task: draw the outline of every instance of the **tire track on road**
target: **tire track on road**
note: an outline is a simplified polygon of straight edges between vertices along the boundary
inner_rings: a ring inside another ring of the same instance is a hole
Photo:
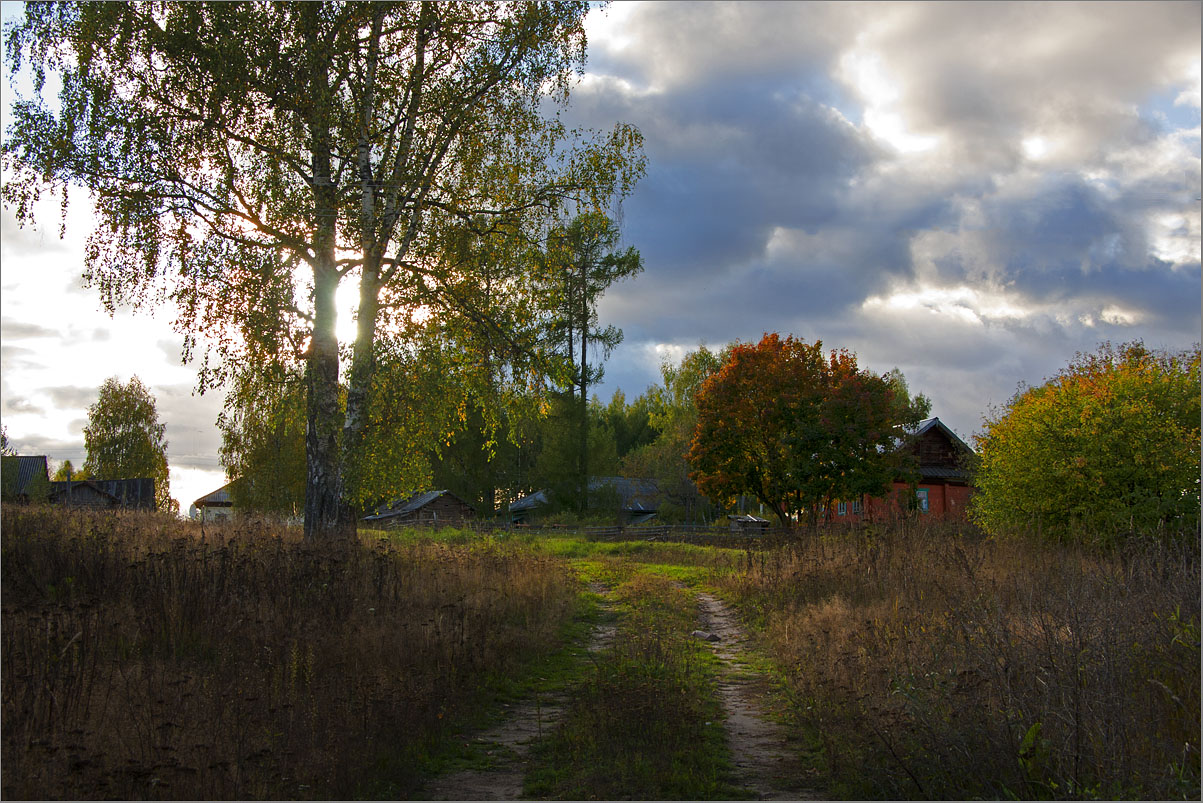
[[[751,672],[744,659],[747,637],[734,613],[719,598],[707,593],[698,593],[699,617],[704,629],[718,638],[710,646],[722,663],[717,685],[719,698],[727,715],[725,726],[735,772],[733,783],[752,791],[764,800],[822,800],[821,793],[806,786],[797,752],[788,746],[788,732],[785,727],[765,717]]]

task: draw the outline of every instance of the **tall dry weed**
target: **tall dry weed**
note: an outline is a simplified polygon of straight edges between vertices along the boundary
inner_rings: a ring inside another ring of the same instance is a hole
[[[1111,555],[1021,541],[986,540],[973,530],[905,524],[888,529],[811,536],[772,553],[750,557],[745,571],[723,580],[763,629],[766,642],[786,674],[795,720],[823,744],[835,794],[881,797],[1199,797],[1199,552],[1197,542],[1148,542]]]
[[[12,798],[278,798],[404,796],[415,782],[415,766],[429,743],[474,704],[489,679],[515,672],[524,660],[552,648],[574,604],[574,582],[561,564],[488,541],[465,546],[364,542],[344,548],[319,548],[303,543],[296,533],[251,523],[206,528],[146,514],[97,514],[5,506],[2,527],[3,619],[3,795]]]

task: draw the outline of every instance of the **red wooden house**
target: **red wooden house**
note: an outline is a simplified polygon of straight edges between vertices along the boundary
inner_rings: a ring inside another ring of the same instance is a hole
[[[967,460],[973,453],[971,448],[936,417],[921,422],[909,446],[917,459],[919,480],[914,490],[908,481],[896,481],[891,490],[885,497],[834,503],[828,513],[829,520],[838,523],[855,523],[865,520],[884,520],[896,517],[911,510],[940,519],[965,517],[971,489]]]

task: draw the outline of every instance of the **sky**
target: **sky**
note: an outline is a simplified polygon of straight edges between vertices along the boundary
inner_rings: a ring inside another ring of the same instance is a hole
[[[712,349],[778,332],[856,352],[861,366],[882,373],[900,367],[913,390],[931,397],[934,413],[968,441],[1021,384],[1040,384],[1081,351],[1141,338],[1151,348],[1186,349],[1200,340],[1200,3],[649,3],[621,2],[590,12],[588,62],[564,118],[570,123],[607,131],[618,120],[637,125],[645,139],[648,173],[621,207],[623,242],[642,252],[644,273],[612,288],[600,304],[600,319],[622,329],[626,339],[609,358],[598,393],[604,401],[620,387],[630,401],[660,379],[659,365],[703,344]],[[82,463],[85,414],[104,378],[137,375],[153,389],[167,431],[172,490],[183,506],[225,482],[218,459],[220,392],[195,396],[196,368],[180,364],[181,337],[170,328],[171,312],[107,315],[79,279],[91,220],[85,192],[73,194],[62,240],[58,205],[48,207],[35,228],[18,229],[10,209],[0,219],[0,418],[19,451]],[[4,85],[4,128],[13,91]],[[19,12],[19,4],[4,2],[4,18]]]

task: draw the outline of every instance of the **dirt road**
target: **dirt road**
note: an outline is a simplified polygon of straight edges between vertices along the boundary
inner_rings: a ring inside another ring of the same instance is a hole
[[[719,637],[711,646],[724,665],[718,683],[719,696],[727,715],[727,736],[736,773],[733,783],[753,791],[764,800],[821,800],[821,795],[799,782],[802,775],[796,755],[788,746],[789,735],[785,728],[765,716],[761,701],[764,696],[756,690],[765,682],[749,669],[744,659],[747,638],[734,613],[718,598],[705,592],[698,595],[699,615],[703,630]]]

